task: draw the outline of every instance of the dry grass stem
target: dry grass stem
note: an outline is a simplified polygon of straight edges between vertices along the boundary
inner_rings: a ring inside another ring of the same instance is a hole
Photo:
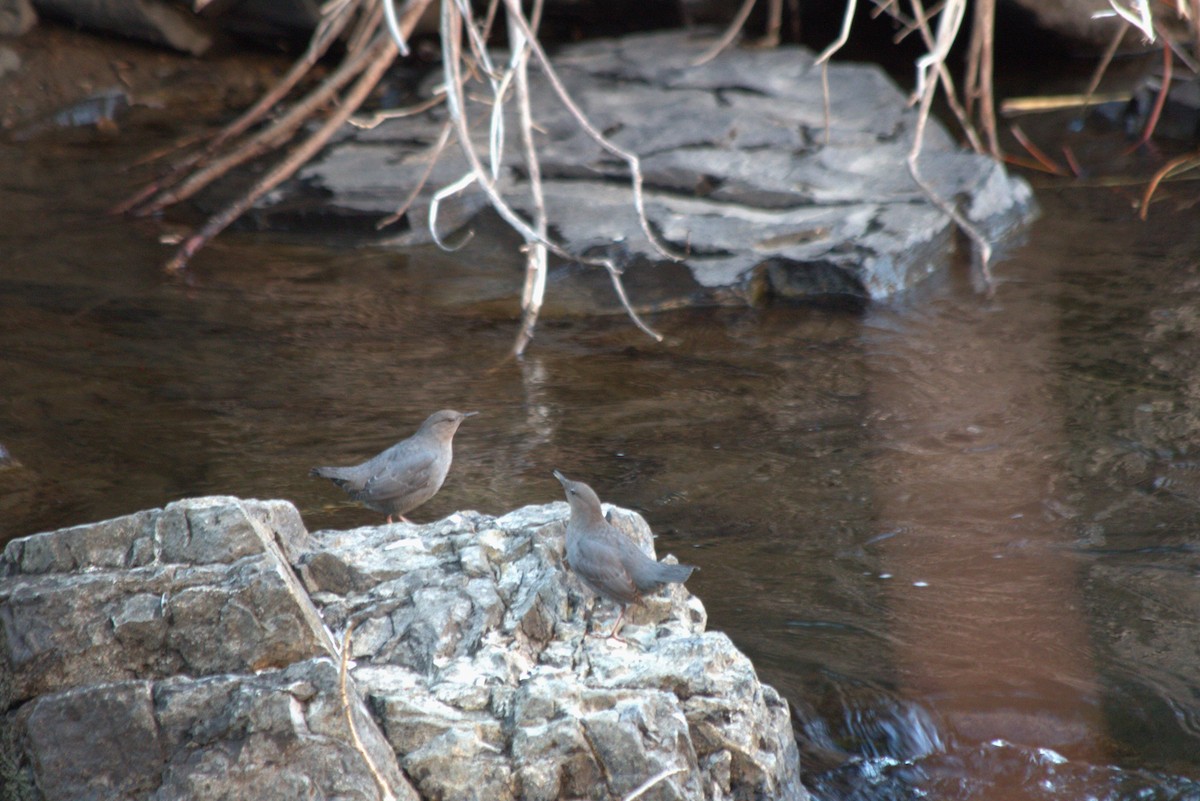
[[[363,744],[353,717],[353,706],[350,700],[348,688],[348,673],[351,638],[355,626],[354,622],[349,622],[342,641],[341,656],[339,667],[339,686],[340,698],[353,746],[363,759],[377,786],[383,801],[394,801],[396,796]]]
[[[743,0],[742,4],[727,28],[714,44],[692,62],[692,66],[700,66],[709,62],[733,43],[744,26],[755,5],[757,0]]]
[[[201,229],[186,239],[167,263],[165,269],[169,272],[180,272],[196,252],[254,204],[260,198],[291,176],[326,144],[336,131],[361,104],[393,61],[397,52],[396,44],[387,35],[381,34],[377,38],[377,44],[368,49],[374,56],[334,113],[307,138],[242,196],[209,219]]]
[[[917,123],[910,152],[906,161],[911,177],[928,199],[954,221],[957,226],[969,237],[975,246],[975,252],[983,279],[990,293],[994,288],[994,281],[991,270],[991,246],[986,237],[951,204],[941,197],[922,177],[919,167],[919,158],[937,84],[927,79],[930,70],[940,70],[955,38],[964,16],[966,0],[950,0],[938,18],[938,27],[934,44],[929,53],[918,60],[918,93],[919,103]],[[925,17],[919,0],[913,0],[914,13],[918,18]]]
[[[857,5],[857,0],[848,0],[843,17],[842,25],[838,37],[817,56],[814,63],[821,65],[821,76],[823,95],[823,112],[825,127],[825,144],[829,145],[831,133],[831,111],[830,90],[828,78],[828,62],[848,41]]]
[[[648,779],[623,798],[623,801],[635,801],[651,789],[661,782],[674,776],[688,771],[687,767],[679,767],[665,769]]]
[[[1200,167],[1200,152],[1194,152],[1171,160],[1156,173],[1145,189],[1139,207],[1139,217],[1143,220],[1147,219],[1149,206],[1155,193],[1162,182],[1174,176]]]
[[[534,230],[543,241],[547,235],[547,221],[540,166],[534,135],[528,76],[528,45],[523,32],[509,14],[509,37],[514,55],[520,130],[528,179],[534,210]],[[540,242],[527,242],[525,250],[526,260],[526,274],[522,295],[522,320],[519,332],[513,347],[513,356],[521,357],[532,338],[544,297],[548,267],[547,248]],[[536,32],[542,5],[541,0],[536,0],[530,30]]]

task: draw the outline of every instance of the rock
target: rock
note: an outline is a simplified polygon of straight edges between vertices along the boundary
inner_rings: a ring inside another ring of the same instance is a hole
[[[209,24],[182,6],[160,0],[124,0],[117,2],[110,0],[34,0],[35,5],[42,13],[87,27],[114,33],[153,44],[166,46],[193,55],[199,55],[208,50],[214,40]]]
[[[592,123],[620,147],[638,155],[643,173],[647,219],[671,253],[664,253],[645,235],[633,207],[628,165],[578,128],[541,72],[532,72],[532,102],[547,211],[554,233],[571,253],[607,256],[626,270],[627,283],[648,285],[642,274],[662,272],[677,256],[692,274],[688,291],[666,286],[633,300],[666,303],[683,297],[709,301],[731,287],[741,297],[767,293],[791,298],[833,292],[876,298],[902,291],[948,263],[956,241],[953,223],[922,194],[906,168],[916,117],[902,93],[878,67],[850,64],[831,65],[831,123],[827,145],[820,71],[803,48],[731,49],[701,67],[692,64],[709,42],[673,31],[586,42],[561,49],[554,62],[564,84]],[[378,217],[391,213],[428,168],[428,147],[441,131],[446,112],[440,108],[419,117],[408,117],[349,135],[301,173],[295,186],[328,193],[327,209]],[[1034,207],[1028,185],[988,158],[960,151],[939,125],[930,123],[920,164],[924,179],[989,235],[997,238],[1028,220]],[[407,214],[408,230],[390,240],[403,245],[427,241],[431,194],[466,172],[466,162],[452,143],[434,169],[419,202]],[[499,189],[521,213],[532,214],[521,158],[510,154],[498,178]],[[472,188],[445,200],[437,228],[448,233],[485,205],[482,192]],[[467,116],[481,124],[491,109],[476,101],[468,104]],[[475,145],[486,153],[488,125],[478,124]],[[516,140],[517,117],[506,116],[507,137]]]
[[[30,0],[0,0],[0,36],[15,37],[22,36],[34,27],[37,22],[37,15]],[[0,68],[0,76],[5,70]]]
[[[21,59],[18,53],[10,48],[2,46],[0,46],[0,79],[11,73],[15,73],[21,69],[22,63]],[[0,464],[6,463],[8,459],[0,460]]]
[[[43,694],[96,683],[279,668],[327,652],[328,635],[313,608],[297,603],[294,579],[282,558],[266,553],[263,538],[280,537],[284,551],[301,546],[307,534],[294,507],[286,503],[214,498],[183,502],[114,520],[35,535],[10,542],[0,559],[0,622],[3,626],[1,662],[9,675],[7,703],[21,702]]]
[[[248,798],[284,801],[313,797],[373,800],[379,797],[376,782],[348,734],[345,711],[340,702],[338,669],[329,659],[315,659],[255,675],[217,675],[199,679],[182,676],[158,681],[140,680],[91,685],[39,697],[16,712],[16,724],[27,740],[37,785],[46,800],[161,798]],[[357,729],[365,750],[400,799],[419,798],[396,769],[393,755],[365,710],[352,693]]]
[[[1107,0],[1014,0],[1014,4],[1029,13],[1040,27],[1077,41],[1093,45],[1097,50],[1109,44],[1114,35],[1125,23],[1112,12],[1112,7]],[[1137,34],[1128,34],[1127,42],[1135,40]],[[1163,18],[1172,15],[1162,14]]]
[[[291,504],[205,497],[100,523],[14,540],[0,558],[0,655],[8,668],[5,763],[49,799],[378,797],[377,776],[400,798],[526,799],[623,798],[653,776],[669,772],[642,797],[665,799],[806,799],[787,703],[758,679],[748,659],[721,633],[706,631],[704,606],[679,585],[633,609],[624,632],[634,647],[584,636],[588,628],[611,624],[616,606],[594,601],[562,564],[566,503],[528,507],[497,518],[468,511],[426,526],[400,525],[307,534]],[[334,643],[324,623],[341,633],[353,622],[347,696],[362,747],[348,734]],[[610,518],[653,554],[650,530],[641,516],[611,507]]]

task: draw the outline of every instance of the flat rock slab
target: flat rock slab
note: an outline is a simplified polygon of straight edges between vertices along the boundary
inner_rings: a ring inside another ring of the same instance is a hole
[[[187,500],[117,519],[13,540],[0,555],[0,676],[5,710],[0,719],[0,786],[19,798],[35,789],[44,799],[305,798],[376,799],[385,784],[397,799],[623,799],[652,777],[661,777],[641,798],[806,800],[788,706],[724,634],[706,631],[704,605],[678,585],[630,610],[623,643],[586,636],[614,622],[616,605],[593,599],[563,564],[566,503],[527,507],[498,518],[467,511],[426,526],[403,524],[309,534],[290,503],[216,497]],[[610,507],[611,519],[652,555],[651,531],[640,515]],[[353,626],[346,660],[339,649]]]
[[[788,297],[842,292],[875,299],[906,289],[948,263],[955,249],[954,224],[921,193],[905,166],[917,117],[903,94],[878,67],[854,64],[831,65],[828,140],[819,68],[804,48],[730,49],[702,66],[693,66],[711,40],[676,31],[586,42],[562,49],[552,61],[566,88],[596,129],[641,160],[648,222],[707,298],[767,293]],[[554,236],[572,253],[613,257],[640,287],[654,284],[643,276],[673,262],[644,234],[633,206],[629,165],[598,144],[575,122],[542,73],[533,69],[531,102],[548,216]],[[432,168],[430,148],[445,124],[446,111],[439,107],[422,115],[397,119],[348,135],[305,169],[294,186],[320,190],[325,212],[378,218],[391,213],[428,172],[428,185],[408,211],[394,243],[428,242],[430,195],[464,174],[467,162],[453,140]],[[1033,214],[1030,187],[988,158],[964,152],[935,121],[928,126],[921,164],[923,179],[992,238],[1024,223]],[[504,114],[506,137],[497,184],[508,201],[524,215],[532,214],[514,111]],[[475,186],[441,203],[437,228],[444,234],[464,225],[486,205],[482,192]],[[487,153],[489,105],[467,103],[477,151]],[[483,90],[472,83],[467,96]]]

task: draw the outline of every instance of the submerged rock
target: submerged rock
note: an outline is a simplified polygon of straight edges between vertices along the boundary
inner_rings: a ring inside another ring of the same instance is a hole
[[[561,49],[553,60],[566,88],[595,127],[641,160],[648,224],[691,272],[692,292],[649,289],[633,301],[709,300],[727,295],[800,297],[833,293],[878,298],[906,289],[950,262],[955,243],[953,222],[921,193],[905,166],[917,118],[906,97],[877,66],[835,63],[829,68],[830,108],[828,140],[820,69],[805,48],[730,49],[702,66],[693,65],[711,41],[672,31],[587,42]],[[675,262],[646,236],[634,210],[627,163],[596,143],[569,114],[542,73],[533,70],[531,102],[549,223],[571,253],[611,256],[634,284],[653,285],[646,277]],[[441,107],[420,116],[403,118],[351,134],[303,171],[281,208],[296,209],[298,191],[317,191],[325,214],[387,216],[430,170],[428,149],[441,132],[446,115]],[[990,159],[960,150],[935,121],[930,121],[920,165],[924,179],[967,218],[994,238],[1026,221],[1033,211],[1030,188]],[[425,190],[406,214],[407,230],[392,241],[409,244],[427,241],[431,194],[466,173],[465,157],[451,144],[431,171]],[[507,146],[496,183],[510,203],[527,216],[532,213],[526,170],[518,153],[516,115],[506,116]],[[467,223],[485,204],[483,193],[474,187],[442,201],[437,226],[444,234]],[[477,150],[487,153],[489,105],[468,102],[467,113],[475,124]]]
[[[622,798],[656,775],[667,773],[643,798],[806,799],[787,703],[757,678],[753,667],[724,634],[706,631],[703,605],[679,586],[632,610],[624,633],[632,647],[585,636],[592,600],[562,564],[566,503],[528,507],[497,518],[469,512],[426,526],[399,525],[307,533],[294,507],[285,503],[205,497],[96,524],[36,535],[11,542],[0,558],[0,653],[5,669],[6,783],[34,782],[45,798],[309,797],[376,798],[384,782],[397,797],[507,799]],[[638,514],[612,509],[612,520],[652,552],[651,532]],[[337,649],[351,623],[350,660],[343,705]],[[590,616],[612,620],[617,609],[600,601]],[[354,717],[359,746],[347,727],[347,714]]]

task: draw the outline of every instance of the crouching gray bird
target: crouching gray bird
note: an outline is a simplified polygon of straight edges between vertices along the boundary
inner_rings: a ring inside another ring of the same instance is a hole
[[[364,463],[345,467],[314,467],[309,475],[327,478],[347,492],[353,499],[376,511],[386,514],[388,524],[396,517],[408,523],[404,515],[432,498],[442,486],[452,461],[452,440],[462,421],[478,412],[461,413],[451,410],[441,410],[428,417],[414,435],[397,443]]]
[[[587,484],[570,480],[555,469],[554,475],[563,486],[571,510],[566,532],[566,556],[571,568],[587,587],[597,594],[621,605],[621,612],[611,632],[603,636],[625,642],[619,635],[627,605],[641,601],[643,594],[651,593],[668,583],[684,583],[696,568],[689,565],[658,562],[646,555],[628,536],[605,519],[598,496]]]

